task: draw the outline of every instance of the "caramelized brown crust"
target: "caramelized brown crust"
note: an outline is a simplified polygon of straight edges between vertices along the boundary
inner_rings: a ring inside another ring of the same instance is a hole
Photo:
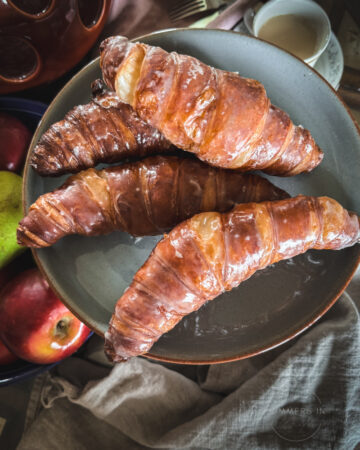
[[[17,234],[19,244],[31,247],[45,247],[53,244],[62,237],[71,234],[80,234],[90,236],[104,234],[117,230],[122,230],[137,236],[158,234],[170,229],[180,222],[201,211],[227,211],[237,203],[270,199],[278,199],[288,197],[286,193],[259,176],[212,168],[195,159],[155,156],[136,163],[101,170],[89,169],[71,177],[62,187],[53,192],[42,195],[30,208],[28,214],[19,224]]]
[[[107,332],[105,348],[108,356],[115,361],[122,361],[134,356],[147,352],[160,337],[174,327],[182,318],[225,291],[236,287],[255,272],[277,261],[293,257],[310,249],[339,249],[353,245],[359,241],[359,219],[356,214],[346,211],[336,201],[326,197],[299,197],[278,201],[237,205],[228,213],[211,212],[199,214],[180,224],[160,241],[144,264],[136,274],[130,286],[118,301]]]
[[[109,86],[116,91],[120,99],[131,104],[142,119],[158,129],[176,146],[194,153],[201,159],[212,165],[227,168],[240,168],[244,170],[260,169],[272,174],[287,176],[311,170],[321,162],[323,154],[307,130],[299,126],[294,125],[287,114],[276,107],[271,105],[262,84],[254,80],[207,66],[193,57],[166,52],[160,48],[138,43],[131,43],[124,37],[117,36],[106,39],[101,45],[101,65],[104,79]]]
[[[42,175],[59,175],[69,172],[78,172],[83,169],[96,166],[99,162],[110,163],[119,162],[130,157],[142,157],[171,150],[172,146],[158,131],[141,120],[130,106],[120,101],[114,93],[106,91],[102,81],[98,80],[93,83],[93,99],[89,104],[77,106],[67,113],[63,120],[52,125],[41,137],[30,159],[30,163],[35,170]]]

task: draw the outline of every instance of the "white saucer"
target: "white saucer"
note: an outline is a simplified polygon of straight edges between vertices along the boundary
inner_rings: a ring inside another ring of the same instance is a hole
[[[342,50],[339,42],[334,33],[332,31],[329,43],[326,49],[319,59],[316,63],[314,67],[335,89],[338,89],[343,72],[344,68],[344,59]]]
[[[343,72],[344,66],[344,59],[342,50],[338,40],[332,31],[330,40],[328,45],[326,49],[315,64],[314,69],[321,75],[331,84],[334,89],[338,89]],[[234,29],[234,31],[240,32],[244,34],[251,35],[243,20]]]

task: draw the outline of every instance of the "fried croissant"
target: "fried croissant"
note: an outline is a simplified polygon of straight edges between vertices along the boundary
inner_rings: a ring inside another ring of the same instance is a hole
[[[213,168],[195,159],[184,159],[173,156],[154,156],[138,162],[101,170],[89,169],[71,177],[62,187],[53,192],[42,195],[30,208],[26,217],[22,219],[18,227],[17,234],[19,244],[31,247],[43,247],[50,246],[66,235],[79,234],[90,236],[104,234],[117,230],[121,230],[137,236],[158,234],[170,229],[180,222],[199,212],[212,210],[221,211],[229,210],[236,203],[289,197],[286,193],[259,176]]]
[[[180,224],[159,242],[145,263],[136,274],[130,286],[118,301],[107,332],[105,347],[107,355],[114,361],[122,361],[134,356],[147,352],[162,335],[170,330],[186,315],[200,308],[204,303],[237,286],[255,272],[275,262],[293,257],[310,249],[340,249],[358,243],[360,238],[358,216],[342,208],[336,201],[326,197],[297,197],[278,201],[237,205],[229,212],[223,214],[212,212],[199,214]]]
[[[172,145],[158,131],[141,120],[131,107],[121,102],[114,93],[106,91],[104,83],[100,80],[96,80],[92,86],[93,99],[89,104],[77,106],[67,113],[63,120],[52,125],[41,137],[30,159],[30,163],[35,170],[42,175],[59,175],[69,172],[78,172],[83,169],[92,167],[101,162],[111,163],[118,162],[130,157],[143,157],[171,150]]]
[[[101,43],[101,66],[104,80],[110,88],[114,89],[121,100],[131,105],[143,120],[160,130],[166,138],[178,147],[194,153],[201,159],[214,166],[246,170],[259,169],[271,174],[287,176],[310,171],[322,161],[323,154],[308,131],[300,126],[295,126],[287,114],[278,108],[270,104],[263,85],[257,81],[241,77],[237,74],[213,68],[192,57],[175,53],[169,53],[157,47],[153,47],[140,43],[131,43],[125,37],[115,36],[107,39]]]

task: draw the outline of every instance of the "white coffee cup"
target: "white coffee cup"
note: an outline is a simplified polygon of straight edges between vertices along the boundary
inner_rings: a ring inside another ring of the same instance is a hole
[[[316,32],[316,43],[314,53],[303,61],[313,67],[328,45],[331,35],[331,27],[329,19],[324,10],[316,3],[311,0],[271,0],[261,7],[254,17],[252,24],[249,25],[249,20],[245,21],[251,33],[258,37],[259,32],[264,24],[274,17],[282,15],[293,15],[308,19],[317,26],[313,28]]]

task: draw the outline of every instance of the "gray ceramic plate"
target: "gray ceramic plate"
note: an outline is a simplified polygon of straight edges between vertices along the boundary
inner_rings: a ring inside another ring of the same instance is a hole
[[[235,290],[219,297],[185,319],[172,331],[160,339],[151,350],[150,357],[176,362],[198,363],[236,360],[266,350],[287,340],[305,329],[322,315],[336,300],[349,281],[359,261],[360,245],[352,248],[336,252],[311,252],[259,272]],[[297,59],[276,47],[251,37],[225,31],[188,29],[161,32],[141,38],[143,42],[195,56],[211,65],[260,80],[265,86],[272,102],[287,111],[295,122],[309,129],[326,154],[322,165],[310,174],[284,179],[272,177],[272,181],[293,194],[330,195],[349,209],[360,212],[360,197],[358,193],[358,181],[360,172],[359,135],[355,125],[346,109],[330,86],[310,68]],[[34,252],[36,259],[55,290],[75,314],[100,334],[105,331],[116,301],[127,287],[136,271],[146,259],[159,237],[135,239],[124,233],[117,232],[104,237],[90,238],[71,236],[62,240],[52,247]],[[32,141],[32,149],[41,135],[51,124],[63,118],[66,112],[76,105],[88,102],[90,98],[90,83],[100,75],[99,62],[95,60],[78,73],[64,88],[49,107]],[[66,178],[41,178],[27,164],[25,173],[24,196],[26,209],[38,196],[59,186]]]

